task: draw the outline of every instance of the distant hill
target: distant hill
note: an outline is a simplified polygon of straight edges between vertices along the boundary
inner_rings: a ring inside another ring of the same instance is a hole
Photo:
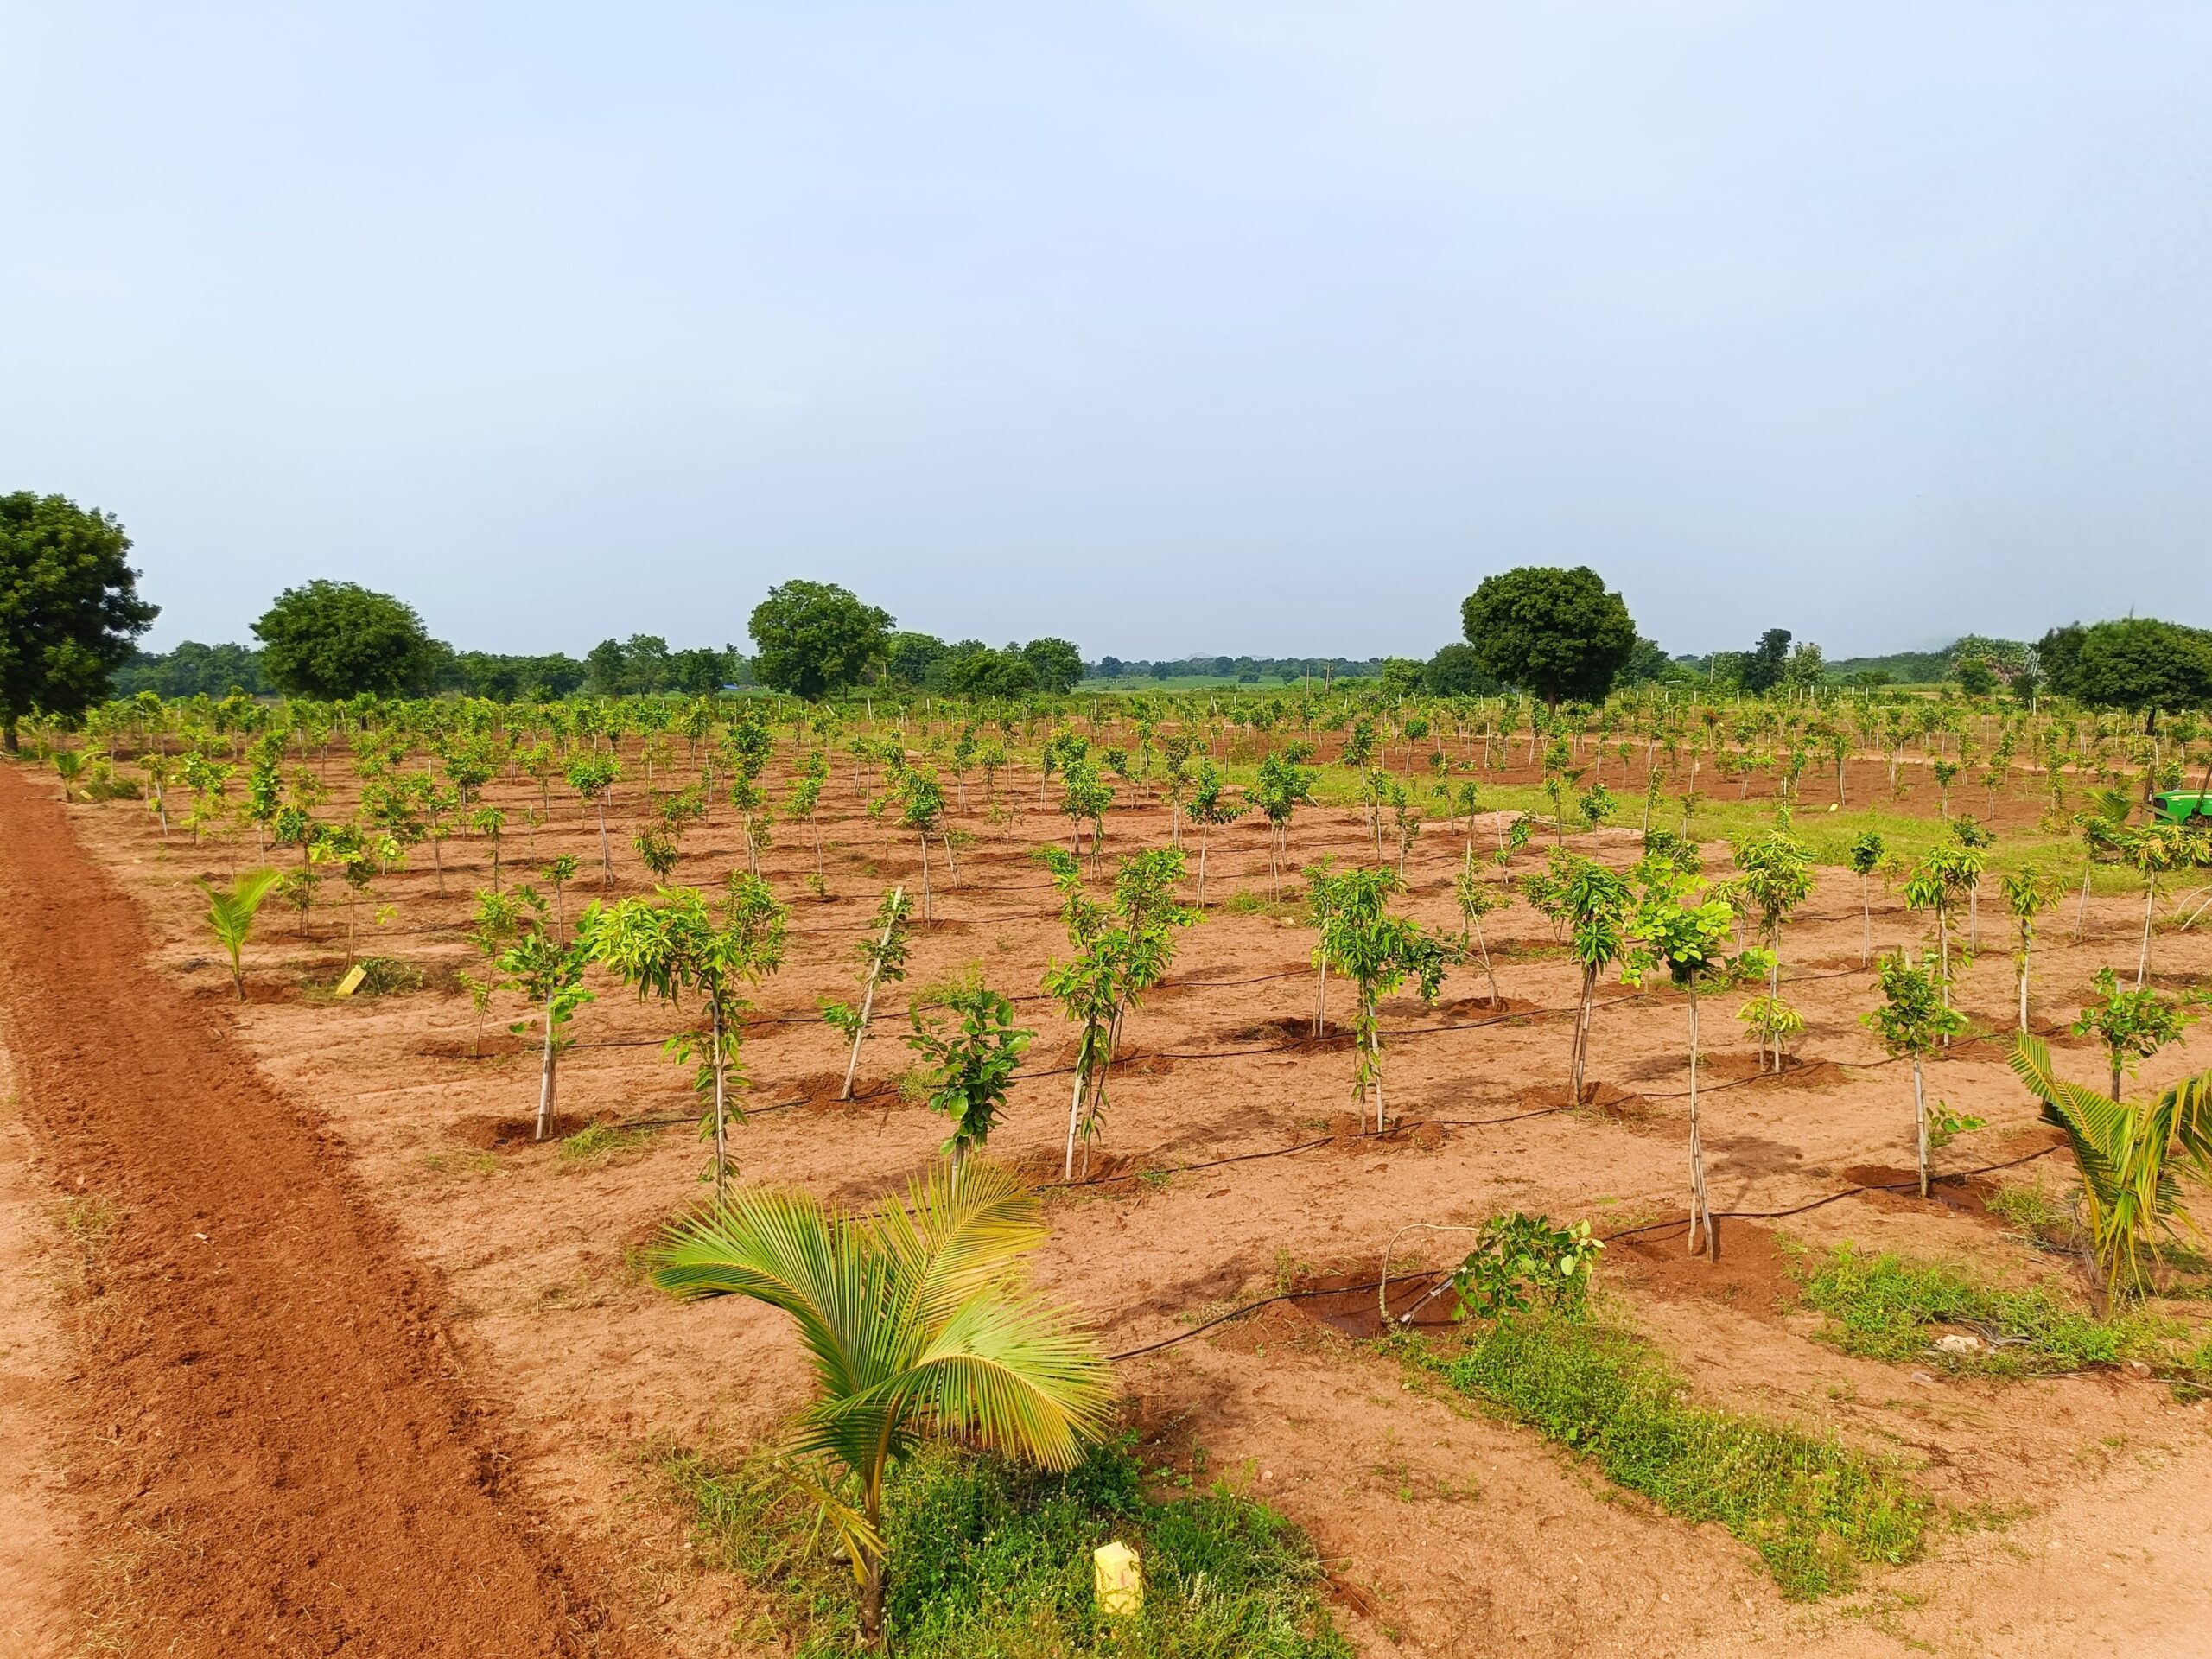
[[[1846,679],[1864,672],[1885,672],[1893,683],[1918,684],[1938,683],[1948,678],[1955,644],[1933,652],[1906,652],[1876,657],[1864,657],[1829,661],[1825,666],[1828,679]]]

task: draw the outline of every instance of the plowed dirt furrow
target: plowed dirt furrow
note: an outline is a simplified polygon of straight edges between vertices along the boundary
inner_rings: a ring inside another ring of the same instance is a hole
[[[613,1652],[617,1640],[507,1481],[496,1424],[464,1388],[429,1278],[410,1261],[316,1125],[257,1073],[217,1003],[189,998],[146,963],[148,940],[138,911],[79,851],[58,805],[13,768],[0,768],[0,1010],[24,1109],[63,1195],[111,1204],[116,1218],[92,1282],[104,1306],[84,1323],[86,1349],[71,1390],[92,1465],[79,1494],[105,1572],[86,1594],[116,1597],[135,1652],[169,1655],[483,1655],[488,1659]]]

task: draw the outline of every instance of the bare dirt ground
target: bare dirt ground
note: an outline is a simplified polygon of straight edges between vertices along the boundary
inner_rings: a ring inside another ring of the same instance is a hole
[[[79,1343],[67,1384],[85,1530],[74,1555],[86,1624],[127,1629],[134,1651],[216,1655],[266,1651],[508,1656],[586,1654],[602,1620],[511,1489],[497,1421],[455,1382],[460,1363],[429,1287],[322,1131],[265,1084],[218,1014],[145,965],[146,937],[133,905],[79,855],[60,812],[13,769],[0,773],[0,953],[10,965],[1,1000],[21,1097],[51,1160],[53,1186],[97,1242],[80,1300]]]
[[[121,1444],[77,1466],[75,1514],[125,1555],[146,1651],[252,1651],[278,1617],[387,1652],[550,1652],[611,1620],[640,1652],[746,1652],[747,1586],[698,1565],[654,1469],[658,1447],[736,1446],[770,1431],[805,1382],[781,1318],[737,1300],[679,1308],[644,1283],[639,1251],[701,1188],[686,1076],[658,1052],[672,1017],[608,984],[580,1018],[562,1084],[565,1115],[663,1126],[588,1159],[526,1139],[537,1067],[493,1018],[486,1039],[449,974],[473,963],[457,932],[489,861],[480,841],[448,842],[443,897],[428,857],[379,886],[363,946],[426,969],[425,990],[346,1003],[327,994],[344,963],[340,906],[319,908],[311,940],[271,905],[248,959],[253,1000],[240,1008],[198,922],[193,878],[260,863],[250,837],[196,847],[128,803],[67,809],[80,857],[38,777],[0,772],[0,864],[10,980],[0,991],[50,1199],[82,1177],[124,1217],[96,1279],[131,1312],[83,1325],[60,1424],[105,1424]],[[1976,1519],[1849,1599],[1790,1605],[1736,1540],[1630,1499],[1537,1439],[1408,1388],[1400,1369],[1294,1306],[1280,1306],[1121,1367],[1133,1412],[1160,1441],[1279,1506],[1313,1534],[1340,1589],[1343,1624],[1366,1653],[2014,1655],[2212,1650],[2212,1414],[2118,1373],[2008,1384],[1842,1357],[1793,1302],[1770,1236],[1731,1223],[1719,1268],[1678,1262],[1662,1240],[1611,1252],[1601,1280],[1708,1398],[1902,1455],[1929,1492]],[[1434,1011],[1403,998],[1385,1008],[1392,1114],[1416,1128],[1382,1140],[1349,1136],[1350,1055],[1286,1039],[1313,1005],[1307,928],[1219,902],[1268,885],[1263,829],[1248,823],[1213,838],[1205,922],[1185,935],[1174,976],[1129,1024],[1103,1155],[1118,1178],[1059,1193],[1039,1276],[1125,1351],[1294,1279],[1371,1277],[1396,1229],[1521,1208],[1619,1228],[1680,1212],[1685,1186],[1683,1008],[1675,998],[1609,989],[1592,1039],[1602,1106],[1560,1110],[1574,971],[1525,905],[1491,918],[1510,1014],[1488,1009],[1478,971],[1456,971]],[[763,868],[794,906],[791,959],[760,992],[745,1045],[753,1116],[735,1136],[742,1174],[868,1202],[932,1157],[942,1124],[896,1093],[906,995],[894,993],[861,1060],[862,1102],[835,1104],[842,1049],[814,1008],[855,988],[856,943],[884,887],[917,875],[913,845],[863,818],[844,765],[825,794],[827,902],[801,889],[814,854],[791,827]],[[1829,870],[1783,950],[1807,1030],[1789,1073],[1764,1079],[1719,1010],[1704,1107],[1715,1202],[1727,1211],[1788,1210],[1910,1160],[1910,1090],[1857,1020],[1871,1002],[1855,880]],[[976,964],[1039,1032],[993,1154],[1057,1176],[1071,1033],[1034,987],[1063,935],[1033,846],[1066,834],[1019,774],[1001,774],[993,823],[975,783],[957,822],[978,836],[917,943],[908,990]],[[2063,1274],[1970,1204],[1855,1195],[1778,1223],[1782,1238],[1814,1249],[1849,1239],[2020,1278]],[[1972,1042],[1933,1069],[1932,1093],[1991,1122],[1942,1154],[1952,1168],[2027,1156],[2052,1144],[1994,1042]],[[2035,1017],[2046,1028],[2072,1016],[2097,965],[2132,966],[2139,900],[2094,899],[2082,944],[2047,918]],[[511,874],[566,850],[585,864],[571,902],[598,891],[598,833],[569,800],[530,830],[528,783],[498,783]],[[1413,907],[1456,931],[1448,884],[1459,842],[1434,825],[1413,855]],[[687,836],[678,880],[711,885],[744,856],[727,807]],[[2007,1027],[2011,968],[1988,917],[1965,1004],[1996,1031]],[[1357,855],[1366,830],[1350,812],[1305,812],[1292,833],[1294,856]],[[2161,982],[2201,983],[2212,949],[2195,932],[2158,940]],[[1116,808],[1106,853],[1166,839],[1165,810]],[[626,783],[614,842],[620,892],[645,887],[626,841],[641,791]],[[2212,1063],[2202,1033],[2145,1069],[2159,1083]],[[326,1582],[311,1565],[359,1548],[389,1573]],[[1882,902],[1876,944],[1919,939],[1919,919]],[[1993,1178],[2064,1185],[2063,1154]],[[97,866],[143,905],[146,932],[92,874]],[[1401,1258],[1446,1259],[1448,1234],[1402,1244]],[[193,1648],[220,1616],[252,1640]],[[1624,861],[1636,838],[1622,830],[1580,843]],[[2062,1046],[2061,1064],[2091,1079],[2094,1054]]]

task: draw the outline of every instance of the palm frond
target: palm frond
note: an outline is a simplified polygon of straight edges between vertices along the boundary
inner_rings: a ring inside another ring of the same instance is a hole
[[[2161,1096],[2160,1109],[2169,1120],[2171,1137],[2183,1151],[2199,1180],[2212,1182],[2212,1070],[2174,1085]]]
[[[817,1470],[801,1448],[795,1446],[775,1463],[776,1472],[815,1506],[817,1519],[812,1535],[817,1536],[821,1525],[826,1522],[837,1533],[857,1584],[865,1585],[868,1560],[882,1556],[887,1548],[880,1532],[840,1490],[843,1483]]]
[[[739,1294],[777,1307],[793,1317],[824,1389],[837,1395],[868,1387],[880,1374],[870,1357],[884,1274],[859,1230],[810,1194],[741,1188],[718,1208],[672,1222],[656,1250],[655,1286],[684,1300]]]
[[[282,877],[278,870],[269,868],[249,872],[238,878],[231,892],[221,891],[203,879],[199,883],[209,901],[207,920],[219,942],[228,948],[244,944],[260,906]]]
[[[2056,1077],[2045,1044],[2024,1034],[2017,1039],[2010,1064],[2023,1083],[2043,1102],[2042,1116],[2064,1134],[2082,1175],[2084,1211],[2097,1256],[2111,1287],[2139,1290],[2147,1282],[2147,1262],[2157,1255],[2155,1235],[2193,1228],[2168,1150],[2178,1145],[2201,1177],[2212,1169],[2212,1072],[2165,1090],[2145,1109]]]
[[[1071,1467],[1081,1459],[1083,1444],[1104,1431],[1112,1393],[1109,1371],[1089,1334],[1053,1310],[985,1292],[963,1304],[910,1370],[884,1383],[882,1392],[899,1396],[927,1414],[941,1430],[1000,1452],[1057,1468]]]
[[[942,1165],[909,1184],[906,1207],[887,1206],[872,1223],[876,1241],[899,1268],[900,1321],[926,1336],[952,1313],[963,1300],[988,1285],[1004,1281],[1022,1256],[1048,1236],[1035,1194],[1018,1176],[1001,1166],[970,1160],[956,1172]]]

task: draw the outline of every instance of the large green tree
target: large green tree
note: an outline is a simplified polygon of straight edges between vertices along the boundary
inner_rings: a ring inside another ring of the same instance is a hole
[[[1522,567],[1485,578],[1462,605],[1463,630],[1482,668],[1497,680],[1541,696],[1554,709],[1564,698],[1595,701],[1604,697],[1635,650],[1637,634],[1624,600],[1588,568]]]
[[[1010,645],[1003,650],[994,650],[977,642],[969,641],[954,645],[933,673],[932,679],[949,693],[969,696],[1019,697],[1038,690],[1039,682],[1036,670],[1023,652]]]
[[[918,688],[931,684],[930,674],[946,657],[950,649],[943,639],[925,632],[904,631],[890,634],[886,652],[887,668],[892,681],[898,685]]]
[[[1041,689],[1057,694],[1065,694],[1083,677],[1083,663],[1077,646],[1065,639],[1048,637],[1033,640],[1021,648],[1021,655],[1031,665]]]
[[[135,571],[124,562],[130,541],[113,515],[80,508],[64,497],[21,491],[0,497],[0,740],[10,753],[16,750],[18,720],[35,712],[74,715],[108,694],[111,675],[134,654],[134,641],[158,615],[158,607],[137,597]]]
[[[1433,696],[1494,695],[1499,689],[1497,681],[1484,670],[1472,646],[1455,641],[1439,648],[1422,671],[1422,689]]]
[[[181,698],[202,694],[219,698],[235,688],[249,696],[261,696],[266,690],[260,666],[260,652],[237,643],[208,645],[187,639],[166,653],[134,652],[113,676],[113,696],[127,697],[146,690],[167,698]]]
[[[2131,709],[2154,715],[2157,712],[2212,707],[2212,632],[2152,619],[2131,618],[2051,630],[2038,645],[2037,654],[2052,690],[2093,705]]]
[[[750,616],[750,632],[757,650],[753,670],[760,682],[773,690],[813,699],[859,683],[873,664],[886,654],[893,619],[881,608],[864,604],[852,593],[840,585],[795,579],[774,586]]]
[[[447,652],[430,639],[417,613],[401,601],[353,583],[320,579],[284,590],[251,628],[263,645],[262,671],[270,683],[288,695],[335,700],[365,693],[381,696],[421,695],[432,690]]]

